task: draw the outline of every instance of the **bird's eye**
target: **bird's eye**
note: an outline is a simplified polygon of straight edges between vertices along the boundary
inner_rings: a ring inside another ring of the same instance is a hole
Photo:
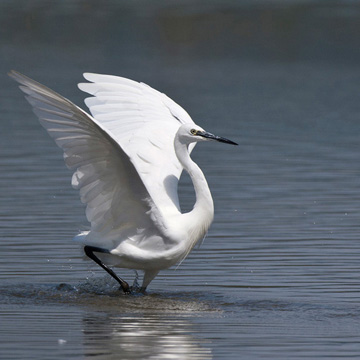
[[[196,135],[197,134],[197,130],[193,129],[191,129],[190,132],[192,135]]]

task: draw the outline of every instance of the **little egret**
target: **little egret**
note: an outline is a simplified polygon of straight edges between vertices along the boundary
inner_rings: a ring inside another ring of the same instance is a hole
[[[92,115],[87,113],[67,99],[41,84],[15,71],[11,71],[8,75],[19,83],[41,124],[64,152],[64,159],[67,167],[73,170],[72,186],[80,191],[81,201],[86,204],[86,216],[91,225],[90,231],[80,233],[74,239],[82,244],[85,254],[105,270],[118,282],[125,293],[132,291],[128,283],[116,275],[111,266],[144,271],[141,291],[144,291],[160,270],[165,269],[183,260],[198,242],[204,238],[213,219],[214,209],[212,197],[206,180],[200,168],[192,161],[190,154],[196,143],[211,140],[236,145],[233,141],[208,133],[194,123],[186,111],[163,93],[157,91],[145,84],[117,76],[85,73],[84,78],[90,82],[77,85],[81,90],[93,96],[84,100]],[[196,199],[193,209],[186,213],[181,213],[177,189],[179,178],[184,168],[190,176],[195,190]]]

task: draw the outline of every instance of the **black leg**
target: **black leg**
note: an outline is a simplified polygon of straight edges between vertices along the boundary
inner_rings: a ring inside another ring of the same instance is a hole
[[[87,256],[95,262],[107,272],[120,284],[121,288],[124,292],[126,294],[130,293],[130,288],[127,282],[117,276],[114,271],[104,264],[101,261],[94,253],[95,252],[105,253],[109,253],[109,251],[104,249],[92,246],[88,245],[84,246],[84,251]]]

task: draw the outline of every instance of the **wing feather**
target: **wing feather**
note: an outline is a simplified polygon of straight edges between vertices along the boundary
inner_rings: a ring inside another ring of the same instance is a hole
[[[111,249],[119,245],[119,240],[128,238],[139,233],[139,229],[146,229],[154,234],[162,234],[159,228],[159,215],[157,215],[157,225],[152,221],[154,208],[150,196],[129,157],[118,144],[116,138],[106,126],[93,118],[71,102],[57,93],[19,73],[13,71],[9,75],[21,84],[20,88],[25,94],[34,111],[38,116],[41,123],[58,145],[63,149],[65,162],[68,167],[74,171],[72,178],[72,186],[80,191],[80,198],[86,205],[86,215],[91,224],[91,230],[87,242],[101,243],[105,247]],[[124,87],[131,90],[130,94],[139,94],[139,89],[130,81],[124,81]]]
[[[182,123],[194,123],[185,110],[164,94],[143,83],[139,83],[131,80],[116,76],[85,73],[83,77],[91,83],[82,83],[78,85],[80,89],[94,96],[87,98],[85,102],[94,118],[112,132],[114,138],[120,145],[132,162],[157,208],[164,214],[178,214],[180,210],[177,188],[179,179],[183,168],[176,156],[174,149],[173,141],[176,133]],[[189,146],[189,151],[193,150],[194,145]]]

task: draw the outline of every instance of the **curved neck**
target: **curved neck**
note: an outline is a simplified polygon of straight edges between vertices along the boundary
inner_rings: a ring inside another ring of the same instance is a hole
[[[193,210],[188,213],[193,218],[197,220],[197,224],[193,226],[201,227],[205,232],[204,237],[213,219],[214,209],[213,201],[207,182],[203,173],[199,167],[190,157],[187,145],[182,143],[177,139],[175,139],[175,151],[178,159],[184,168],[189,174],[195,190],[196,200]]]

